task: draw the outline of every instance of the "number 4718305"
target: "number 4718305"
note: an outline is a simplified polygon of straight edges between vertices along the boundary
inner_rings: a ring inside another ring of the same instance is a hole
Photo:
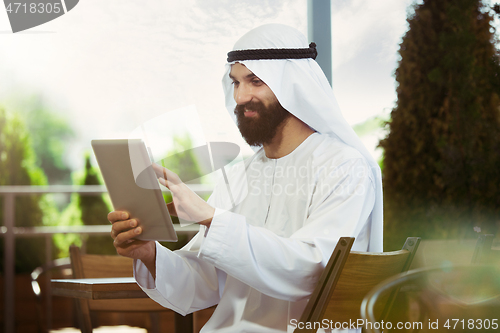
[[[465,320],[467,319],[448,319],[443,326],[448,329],[463,329],[461,330],[468,329],[486,329],[486,330],[490,329],[495,330],[499,327],[498,323],[498,319],[471,319]]]
[[[33,2],[28,4],[25,2],[23,3],[9,3],[6,8],[6,10],[9,14],[14,13],[14,14],[21,13],[29,13],[33,14],[38,13],[53,13],[57,14],[61,12],[62,8],[60,3],[35,3]]]

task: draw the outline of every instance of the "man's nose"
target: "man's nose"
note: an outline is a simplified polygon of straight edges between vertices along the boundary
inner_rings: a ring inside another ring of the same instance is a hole
[[[251,88],[250,90],[248,86],[241,84],[240,83],[239,87],[235,87],[234,94],[234,98],[237,105],[242,105],[246,104],[252,100]]]

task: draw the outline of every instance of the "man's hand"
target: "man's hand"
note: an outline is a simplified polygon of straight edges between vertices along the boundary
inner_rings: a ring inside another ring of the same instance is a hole
[[[171,191],[173,199],[173,206],[171,203],[167,205],[171,214],[177,216],[182,219],[209,226],[212,220],[215,211],[216,210],[212,207],[184,184],[178,176],[178,175],[166,168],[160,166],[154,163],[153,167],[159,178],[160,183],[166,187]]]
[[[146,266],[154,278],[156,270],[155,262],[156,258],[156,246],[154,241],[145,241],[133,239],[142,233],[142,228],[138,224],[137,220],[133,219],[129,219],[129,215],[127,212],[119,211],[113,211],[108,214],[108,219],[112,224],[111,236],[114,240],[113,244],[115,247],[118,254],[123,256],[141,260]]]

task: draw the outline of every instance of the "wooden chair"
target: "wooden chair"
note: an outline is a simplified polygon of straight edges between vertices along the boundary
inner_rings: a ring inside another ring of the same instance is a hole
[[[159,332],[159,311],[173,311],[163,307],[154,301],[148,298],[136,299],[118,300],[110,299],[93,300],[81,299],[77,299],[77,310],[81,329],[83,333],[87,333],[92,332],[93,325],[92,324],[91,313],[95,311],[120,312],[139,312],[150,313],[151,323],[149,330]],[[71,245],[70,250],[70,257],[73,274],[73,278],[96,278],[119,277],[133,277],[133,259],[115,255],[100,255],[80,254],[80,248]],[[176,332],[193,332],[193,322],[192,315],[188,315],[184,317],[176,313],[175,318]],[[179,327],[183,327],[181,331]]]
[[[31,272],[31,286],[36,302],[36,308],[39,331],[42,332],[49,332],[53,327],[53,322],[56,321],[56,325],[59,324],[60,318],[64,317],[66,322],[72,323],[73,308],[70,309],[66,307],[67,312],[63,314],[59,311],[54,312],[53,310],[56,306],[53,301],[50,285],[51,278],[71,278],[72,275],[70,262],[69,258],[59,258],[44,264]],[[53,315],[59,315],[54,321]]]
[[[330,324],[355,322],[361,318],[360,309],[363,298],[371,289],[382,281],[389,277],[405,271],[409,268],[420,241],[419,237],[411,237],[406,240],[402,250],[382,253],[358,252],[350,251],[355,238],[341,237],[313,292],[303,313],[294,332],[299,333],[315,333],[318,327],[314,328],[314,323],[322,323],[326,318]],[[387,312],[390,307],[392,300],[388,297],[386,308],[382,311]]]
[[[367,333],[380,333],[384,331],[427,332],[451,331],[456,332],[486,332],[498,330],[498,315],[500,311],[500,284],[498,280],[500,273],[500,267],[493,265],[471,264],[469,265],[453,265],[446,267],[425,267],[396,275],[384,281],[367,294],[362,305],[362,318],[369,323],[380,323],[383,319],[386,326],[374,325],[366,325]],[[375,309],[391,294],[398,290],[406,290],[406,297],[402,303],[396,301],[393,306],[394,311],[400,306],[405,307],[409,302],[411,305],[411,311],[404,312],[404,316],[393,316],[392,312],[382,318]]]

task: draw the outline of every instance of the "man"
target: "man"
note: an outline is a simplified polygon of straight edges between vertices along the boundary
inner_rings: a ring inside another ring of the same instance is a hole
[[[357,237],[352,250],[382,251],[382,199],[380,170],[340,113],[331,89],[322,71],[314,60],[316,52],[314,43],[308,46],[305,37],[295,29],[283,25],[273,24],[259,27],[243,36],[228,55],[227,71],[223,78],[227,108],[234,117],[242,134],[250,145],[263,146],[254,156],[227,173],[237,205],[233,206],[224,183],[218,184],[207,203],[188,189],[174,173],[164,169],[160,182],[171,190],[177,216],[200,223],[200,232],[181,250],[172,252],[157,243],[132,240],[142,229],[123,212],[111,212],[107,218],[113,223],[111,235],[118,253],[134,258],[134,274],[139,284],[153,300],[184,315],[217,304],[214,314],[201,332],[284,332],[291,329],[291,320],[299,318],[315,285],[339,238],[343,236]]]

